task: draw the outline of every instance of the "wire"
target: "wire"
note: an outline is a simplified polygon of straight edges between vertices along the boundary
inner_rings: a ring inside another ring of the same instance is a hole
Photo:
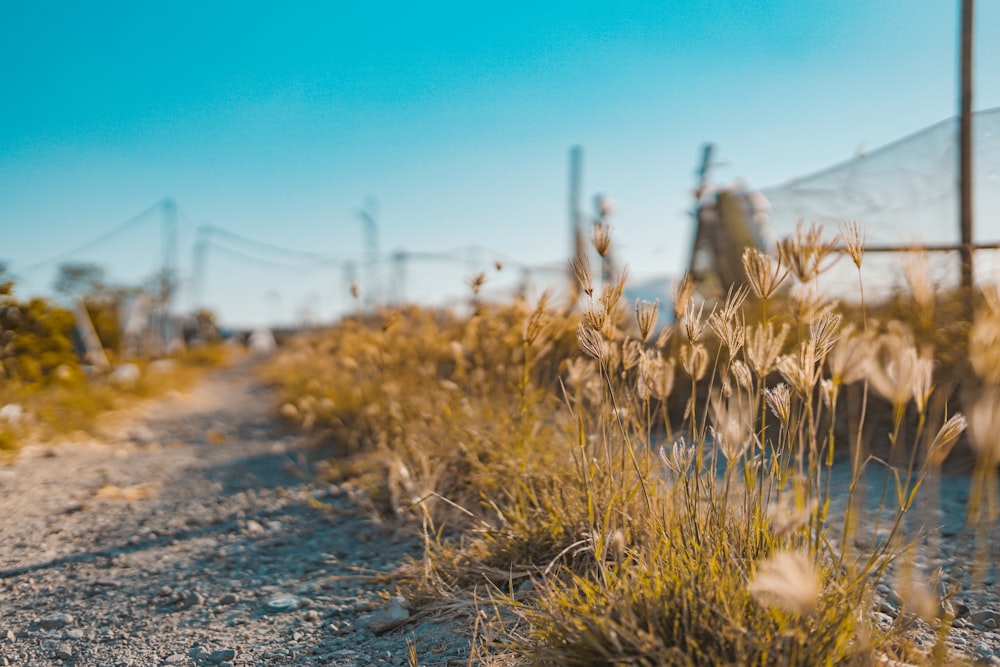
[[[275,252],[319,261],[332,259],[329,255],[292,249],[253,239],[220,228],[213,225],[208,225],[201,228],[205,232],[247,245],[268,252]]]
[[[152,212],[163,206],[163,199],[119,225],[101,235],[70,250],[65,251],[47,259],[40,261],[20,270],[21,273],[28,273],[55,262],[63,260],[90,249],[102,243],[111,239],[140,222]]]

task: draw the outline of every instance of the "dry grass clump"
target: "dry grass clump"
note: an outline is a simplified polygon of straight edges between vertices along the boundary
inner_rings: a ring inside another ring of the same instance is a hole
[[[963,433],[967,419],[953,410],[932,410],[936,393],[933,350],[910,323],[869,319],[863,305],[856,325],[813,287],[831,260],[832,245],[813,227],[780,244],[776,258],[750,249],[744,258],[749,282],[716,304],[701,302],[686,279],[677,288],[674,326],[657,330],[657,303],[623,303],[624,278],[597,286],[585,261],[574,262],[581,295],[579,314],[521,300],[505,305],[479,304],[470,318],[413,308],[345,321],[329,332],[300,340],[274,362],[268,373],[284,390],[282,414],[307,428],[324,430],[350,457],[331,468],[361,478],[380,510],[421,520],[427,545],[424,557],[399,573],[402,588],[414,603],[461,609],[486,600],[496,608],[493,650],[557,665],[875,664],[888,657],[918,660],[921,656],[900,636],[905,626],[878,628],[872,614],[873,586],[903,553],[905,518],[926,475],[935,472]],[[967,420],[985,469],[1000,459],[989,435],[1000,421],[1000,368],[987,324],[973,326],[973,364],[986,386]],[[836,451],[849,451],[852,482],[845,515],[831,516],[830,477]],[[879,437],[887,440],[887,457],[874,457],[862,446],[870,395],[890,407]],[[881,502],[872,522],[854,499],[867,466],[884,468]],[[862,528],[885,537],[864,551],[852,539]],[[943,611],[929,614],[942,639],[953,617]],[[860,272],[864,249],[848,229],[850,254]],[[1000,305],[981,316],[1000,320]],[[994,492],[983,473],[982,496]],[[841,424],[847,402],[854,418]],[[932,659],[945,660],[942,642]]]

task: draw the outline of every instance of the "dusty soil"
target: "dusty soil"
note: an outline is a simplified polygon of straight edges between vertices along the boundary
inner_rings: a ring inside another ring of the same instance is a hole
[[[177,393],[107,420],[97,440],[27,446],[18,460],[0,466],[0,665],[407,665],[412,648],[421,665],[466,665],[469,644],[464,623],[421,618],[391,599],[392,587],[373,576],[393,569],[407,556],[420,554],[420,539],[405,527],[380,524],[354,505],[342,488],[311,481],[311,463],[316,455],[300,437],[283,432],[273,419],[273,403],[267,389],[255,381],[249,361],[212,375],[188,393]]]

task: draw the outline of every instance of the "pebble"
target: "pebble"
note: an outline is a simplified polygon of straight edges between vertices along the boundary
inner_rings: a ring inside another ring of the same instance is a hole
[[[220,649],[212,652],[208,657],[208,661],[216,664],[228,662],[234,659],[236,655],[236,651],[233,649]]]
[[[165,664],[173,665],[185,663],[187,660],[187,656],[180,654],[172,654],[165,659]]]
[[[64,627],[73,623],[73,618],[71,615],[63,613],[56,613],[44,617],[39,620],[38,625],[44,629],[59,629]]]
[[[200,593],[193,591],[188,591],[183,597],[181,601],[182,607],[186,609],[196,607],[202,606],[206,600]]]
[[[233,593],[227,593],[220,597],[218,601],[219,605],[230,605],[235,604],[239,602],[239,596]]]
[[[395,596],[384,605],[378,609],[368,623],[368,629],[375,634],[380,634],[399,626],[409,618],[410,614],[408,609],[402,596]]]
[[[270,598],[266,603],[268,610],[276,612],[290,611],[299,608],[302,604],[302,600],[295,595],[287,594],[280,594]]]

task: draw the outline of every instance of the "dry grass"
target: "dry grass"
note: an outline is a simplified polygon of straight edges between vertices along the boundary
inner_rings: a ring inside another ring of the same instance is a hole
[[[674,327],[655,331],[656,304],[623,304],[623,282],[596,287],[586,264],[574,265],[582,295],[579,307],[558,309],[549,303],[478,304],[470,317],[413,308],[345,321],[330,331],[301,339],[274,360],[267,373],[283,390],[282,416],[341,447],[327,469],[332,479],[346,480],[379,511],[413,519],[425,535],[426,553],[399,572],[401,587],[412,603],[440,610],[472,610],[480,659],[497,665],[526,660],[557,665],[875,664],[886,658],[942,663],[944,646],[924,657],[905,640],[902,624],[888,631],[873,624],[873,585],[902,554],[904,518],[926,473],[935,472],[961,437],[967,423],[936,390],[943,383],[951,397],[958,385],[934,361],[957,355],[975,369],[980,379],[969,419],[980,475],[978,500],[987,498],[998,453],[985,435],[1000,418],[1000,359],[989,333],[1000,329],[1000,296],[987,294],[972,332],[972,348],[959,341],[969,327],[939,328],[934,323],[944,308],[915,288],[909,316],[888,308],[844,310],[811,287],[830,261],[830,242],[810,228],[781,244],[779,259],[747,252],[748,285],[715,304],[702,303],[685,281],[677,291]],[[848,455],[856,483],[865,467],[883,466],[889,538],[865,551],[847,548],[861,522],[854,502],[845,517],[830,517],[829,479],[835,453]],[[944,633],[953,617],[931,610],[928,620]],[[871,437],[887,442],[883,458],[868,454]],[[859,273],[864,253],[847,237]]]

